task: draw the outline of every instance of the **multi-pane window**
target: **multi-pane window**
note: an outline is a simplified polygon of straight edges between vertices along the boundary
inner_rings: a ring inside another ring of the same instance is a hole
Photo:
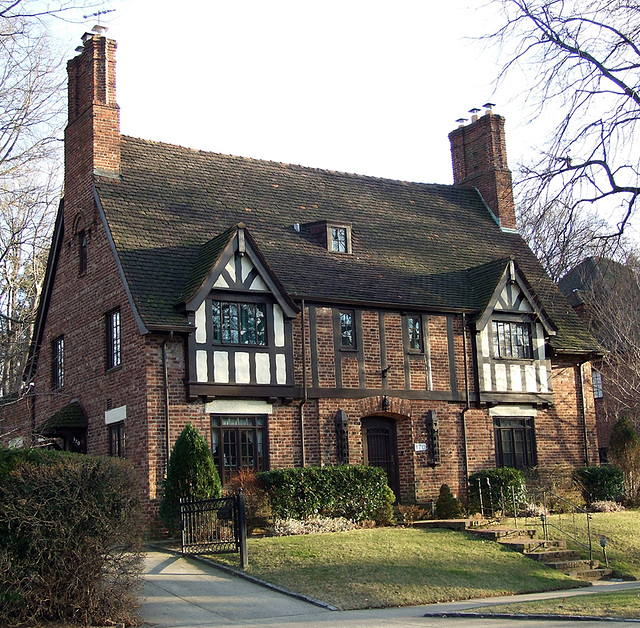
[[[120,366],[122,362],[121,355],[121,321],[120,310],[115,310],[106,315],[106,365],[107,369],[114,368]]]
[[[343,347],[355,347],[354,320],[354,316],[352,311],[340,311],[340,323],[341,345]]]
[[[64,339],[61,335],[53,341],[52,346],[52,388],[56,389],[64,387],[65,371],[65,362]]]
[[[598,399],[599,398],[603,398],[603,390],[602,373],[596,370],[592,370],[592,374],[593,392],[594,398]]]
[[[266,418],[262,416],[235,416],[217,415],[211,417],[212,433],[212,448],[214,461],[224,485],[230,481],[233,472],[243,469],[264,470],[266,466]]]
[[[348,252],[348,235],[346,227],[331,227],[331,249],[333,252],[346,253]]]
[[[408,338],[409,350],[421,352],[423,349],[422,324],[421,317],[418,315],[411,315],[407,317]]]
[[[494,357],[509,358],[532,359],[533,355],[531,336],[531,323],[502,321],[493,321],[493,337]]]
[[[125,453],[124,446],[124,422],[123,421],[115,423],[109,425],[109,456],[124,457]]]
[[[226,344],[267,345],[266,320],[266,305],[262,304],[213,301],[212,306],[213,332],[213,342]]]
[[[82,230],[78,235],[78,243],[79,251],[78,249],[79,259],[79,270],[80,274],[86,273],[87,267],[87,236],[86,231]]]
[[[498,467],[509,467],[521,469],[536,466],[534,427],[533,419],[519,418],[494,418],[494,424],[496,455],[496,463]]]

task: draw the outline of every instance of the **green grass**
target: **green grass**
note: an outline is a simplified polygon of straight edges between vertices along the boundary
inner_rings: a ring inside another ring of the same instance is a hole
[[[576,596],[547,600],[480,607],[472,611],[486,614],[541,614],[606,617],[631,619],[640,617],[640,589]]]
[[[603,553],[599,542],[602,535],[608,539],[606,548],[610,566],[620,575],[627,575],[640,579],[640,510],[628,510],[616,513],[593,513],[590,525],[593,537],[593,558],[599,560],[604,565]],[[557,515],[553,514],[549,516],[549,521],[557,525],[559,518],[569,529],[573,530],[573,517],[569,515]],[[538,526],[538,536],[542,538],[541,526],[538,519],[532,520],[518,520],[520,527]],[[576,516],[576,525],[580,536],[586,528],[586,515]],[[583,548],[573,544],[569,541],[568,546],[577,548],[586,559],[589,553]],[[556,531],[550,528],[550,538],[564,538]],[[507,520],[502,523],[510,526],[514,520]]]
[[[380,528],[328,534],[255,539],[248,540],[249,569],[248,573],[295,592],[309,596],[345,610],[350,609],[411,605],[577,587],[583,584],[497,544],[454,531],[392,528]],[[210,558],[233,567],[238,567],[238,556],[217,555]]]

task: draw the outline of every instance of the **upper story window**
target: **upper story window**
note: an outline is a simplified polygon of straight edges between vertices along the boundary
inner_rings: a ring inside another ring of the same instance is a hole
[[[533,354],[532,343],[531,324],[525,322],[493,321],[492,325],[493,333],[493,337],[494,357],[504,358],[533,359]]]
[[[111,312],[106,315],[106,368],[109,369],[115,368],[121,365],[121,322],[120,309]]]
[[[213,330],[213,342],[225,344],[260,345],[267,345],[266,320],[266,305],[261,303],[249,303],[213,301],[212,306]]]
[[[355,348],[354,316],[352,311],[340,311],[340,322],[341,344],[342,347],[351,348]]]
[[[595,399],[603,398],[603,388],[602,373],[594,369],[592,372],[593,394]]]
[[[423,352],[423,341],[422,320],[420,315],[409,315],[407,318],[408,344],[410,350],[416,352]]]
[[[52,346],[52,389],[58,389],[64,387],[65,372],[64,337],[60,336],[53,341]]]
[[[78,233],[78,246],[79,268],[79,273],[84,274],[87,270],[87,234],[85,230],[83,230]]]

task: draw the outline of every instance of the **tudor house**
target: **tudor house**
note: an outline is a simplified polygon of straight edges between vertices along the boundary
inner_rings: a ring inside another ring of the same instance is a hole
[[[26,381],[30,382],[29,424],[35,440],[46,438],[64,448],[129,457],[138,469],[153,515],[171,446],[187,421],[206,436],[225,482],[236,469],[355,463],[383,466],[399,500],[423,502],[436,496],[444,482],[463,495],[468,474],[490,466],[579,465],[598,460],[589,360],[599,348],[518,234],[504,141],[504,119],[490,109],[450,133],[455,185],[423,184],[381,179],[205,152],[120,135],[115,89],[115,42],[94,31],[84,36],[82,52],[69,62],[69,119],[66,131],[65,188],[56,225]]]

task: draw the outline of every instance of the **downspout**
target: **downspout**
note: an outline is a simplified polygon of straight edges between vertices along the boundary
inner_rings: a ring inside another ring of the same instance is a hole
[[[580,398],[582,417],[585,458],[585,466],[589,466],[590,462],[588,435],[588,430],[586,416],[586,403],[584,393],[584,380],[582,367],[585,362],[578,363],[579,375]]]
[[[301,461],[302,467],[306,467],[305,434],[304,407],[308,399],[306,368],[306,355],[307,351],[306,344],[306,325],[305,304],[305,300],[302,298],[301,307],[301,325],[302,347],[302,369],[303,391],[303,399],[299,406],[300,418],[301,444]]]
[[[464,482],[466,491],[468,495],[468,477],[469,475],[467,433],[466,414],[470,408],[469,379],[467,352],[466,332],[467,326],[466,319],[466,315],[463,311],[462,315],[463,333],[463,352],[464,364],[465,386],[465,406],[461,413],[462,419],[464,453],[464,464],[465,478]]]
[[[165,421],[165,449],[166,453],[165,474],[166,477],[170,453],[170,433],[169,429],[170,423],[169,398],[168,368],[167,351],[167,345],[173,338],[174,332],[170,331],[167,337],[162,344],[163,381],[164,391]]]

